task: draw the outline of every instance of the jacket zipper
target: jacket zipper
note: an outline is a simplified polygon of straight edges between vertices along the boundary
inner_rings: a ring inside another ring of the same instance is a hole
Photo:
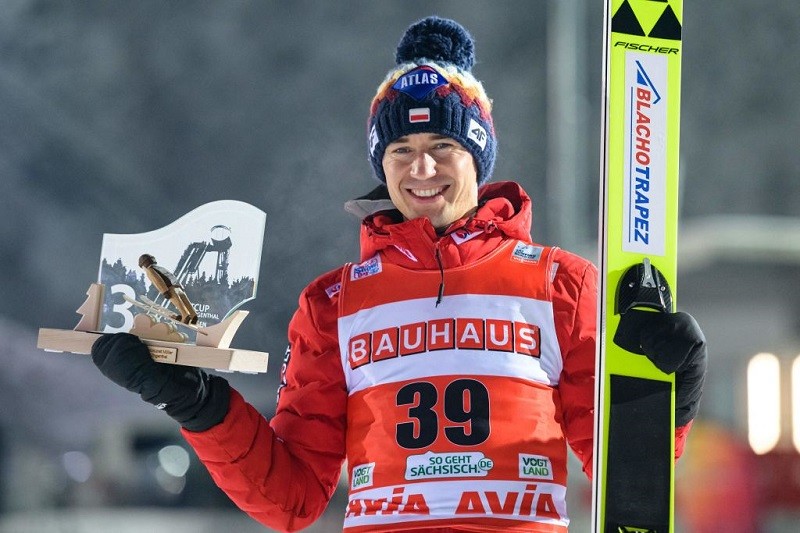
[[[442,262],[440,248],[437,242],[435,249],[435,257],[439,268],[440,276],[440,281],[438,289],[437,299],[434,307],[438,307],[442,301],[445,286],[444,277],[444,270]]]

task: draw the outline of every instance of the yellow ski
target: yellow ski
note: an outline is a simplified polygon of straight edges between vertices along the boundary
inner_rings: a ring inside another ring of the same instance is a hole
[[[678,186],[682,0],[605,0],[603,141],[600,222],[597,383],[593,507],[593,532],[669,533],[674,531],[674,376],[662,373],[647,358],[626,351],[612,343],[621,313],[632,307],[647,307],[666,312],[673,311],[676,283],[678,204]]]

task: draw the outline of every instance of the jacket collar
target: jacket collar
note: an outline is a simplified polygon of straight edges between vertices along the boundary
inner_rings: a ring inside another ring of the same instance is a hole
[[[389,198],[386,187],[381,185],[366,195],[345,204],[345,210],[362,218],[360,241],[362,262],[382,251],[391,260],[409,268],[422,269],[438,268],[440,260],[445,268],[463,265],[479,258],[495,249],[502,240],[515,238],[529,243],[532,217],[531,200],[522,187],[513,182],[494,182],[483,185],[479,191],[479,205],[474,215],[456,221],[440,236],[427,218],[404,220]]]

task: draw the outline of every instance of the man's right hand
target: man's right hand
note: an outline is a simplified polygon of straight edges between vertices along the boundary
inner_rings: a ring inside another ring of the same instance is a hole
[[[91,351],[92,360],[102,374],[121,387],[140,395],[142,399],[163,410],[185,428],[192,431],[203,431],[221,422],[228,411],[230,388],[227,380],[194,367],[158,363],[153,360],[147,347],[137,336],[127,333],[103,334],[95,341]]]

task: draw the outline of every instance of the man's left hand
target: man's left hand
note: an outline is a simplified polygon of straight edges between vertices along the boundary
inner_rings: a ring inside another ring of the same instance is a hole
[[[683,427],[696,416],[702,394],[707,366],[707,355],[706,340],[703,333],[695,319],[686,312],[666,313],[632,309],[622,314],[613,342],[628,351],[646,356],[661,371],[668,374],[675,373],[676,391],[676,427]]]

